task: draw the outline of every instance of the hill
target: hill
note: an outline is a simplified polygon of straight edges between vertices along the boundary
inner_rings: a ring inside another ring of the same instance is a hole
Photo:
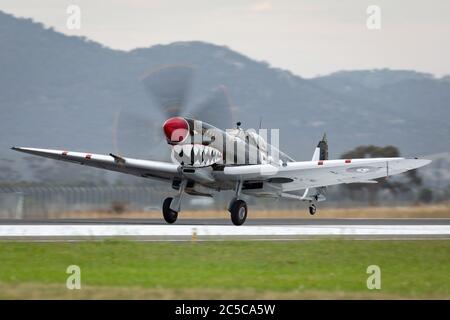
[[[164,119],[144,90],[140,78],[148,71],[166,65],[180,64],[195,66],[195,82],[190,101],[194,104],[206,98],[216,87],[225,86],[235,111],[234,118],[243,122],[244,127],[257,127],[262,116],[264,128],[280,128],[281,148],[296,159],[308,159],[323,132],[328,132],[331,156],[336,157],[360,144],[397,145],[403,154],[409,156],[432,154],[448,151],[450,108],[450,82],[447,77],[439,79],[427,74],[404,70],[378,70],[344,71],[312,79],[306,79],[262,62],[253,60],[226,47],[202,42],[180,42],[137,49],[128,52],[115,50],[81,37],[66,36],[29,19],[16,18],[0,11],[0,113],[0,167],[15,168],[23,178],[31,177],[26,166],[20,160],[22,156],[7,149],[14,145],[69,149],[105,153],[115,151],[117,129],[116,122],[118,111],[126,109],[144,117],[155,127],[159,127]],[[156,141],[142,137],[130,140],[129,156],[156,157],[163,145],[153,146]]]

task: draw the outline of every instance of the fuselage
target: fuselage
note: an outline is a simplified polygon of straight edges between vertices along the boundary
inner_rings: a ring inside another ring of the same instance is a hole
[[[178,117],[168,119],[163,125],[163,128],[168,144],[172,146],[172,160],[187,167],[201,167],[231,165],[268,164],[272,164],[279,165],[284,163],[293,161],[293,159],[283,153],[275,146],[267,143],[267,130],[263,130],[263,136],[254,130],[244,130],[238,127],[233,129],[222,130],[207,123],[194,119]]]

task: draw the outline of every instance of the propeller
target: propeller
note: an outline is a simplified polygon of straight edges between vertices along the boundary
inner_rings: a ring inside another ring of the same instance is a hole
[[[195,67],[186,65],[170,65],[157,68],[148,73],[141,78],[140,82],[152,103],[146,106],[123,108],[116,114],[113,130],[113,143],[117,154],[135,157],[140,157],[164,160],[170,158],[170,150],[167,146],[161,125],[169,118],[177,116],[187,117],[206,122],[221,129],[231,128],[236,110],[233,105],[227,89],[224,85],[213,85],[206,88],[202,87],[195,92],[203,92],[207,94],[196,103],[190,103],[194,80]]]
[[[221,129],[225,129],[230,128],[233,123],[234,114],[236,110],[236,107],[233,107],[233,104],[229,95],[227,89],[223,84],[217,87],[210,90],[208,97],[198,104],[198,106],[190,113],[192,118],[203,121],[216,127]]]
[[[191,88],[194,69],[191,66],[177,65],[175,66],[168,66],[159,68],[144,76],[141,81],[150,97],[154,99],[159,109],[164,113],[167,118],[178,116],[182,114],[187,105],[187,99]]]

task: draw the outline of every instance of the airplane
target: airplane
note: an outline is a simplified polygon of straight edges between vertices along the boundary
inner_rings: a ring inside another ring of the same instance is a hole
[[[329,160],[326,135],[321,139],[314,151],[311,161],[296,161],[278,149],[279,132],[272,130],[269,144],[267,130],[243,130],[239,121],[233,129],[222,129],[231,126],[235,108],[225,86],[221,85],[209,92],[209,97],[195,107],[187,102],[196,66],[189,65],[168,65],[155,68],[140,79],[156,108],[139,110],[120,109],[113,125],[115,152],[107,155],[61,150],[13,147],[14,150],[35,155],[167,182],[176,191],[174,196],[165,198],[162,205],[162,211],[165,221],[170,224],[175,222],[181,209],[181,200],[184,193],[195,196],[212,197],[219,191],[233,190],[234,194],[228,207],[233,225],[242,225],[247,218],[248,208],[241,195],[293,199],[309,203],[309,214],[314,215],[317,209],[317,203],[325,200],[325,191],[327,186],[346,183],[377,183],[375,179],[401,173],[424,166],[431,162],[425,159],[385,158]],[[130,150],[129,146],[138,146],[139,157],[156,158],[156,155],[141,154],[142,146],[151,144],[153,149],[161,152],[160,144],[165,141],[170,147],[172,162],[123,157],[123,154],[136,154],[136,150]],[[162,129],[156,125],[158,114],[163,122]]]
[[[162,211],[165,221],[170,224],[176,222],[181,208],[181,201],[184,193],[196,196],[212,197],[217,192],[231,190],[235,193],[228,206],[232,223],[238,226],[246,222],[248,207],[242,195],[261,197],[286,198],[307,202],[309,206],[309,214],[314,215],[317,209],[317,203],[325,200],[325,190],[327,186],[352,183],[378,183],[375,179],[395,175],[427,165],[431,160],[413,158],[409,159],[400,157],[390,158],[339,159],[328,160],[328,143],[325,135],[319,142],[310,161],[296,161],[278,149],[276,145],[269,144],[266,137],[253,130],[244,130],[239,121],[235,128],[224,131],[206,122],[187,117],[177,116],[166,120],[162,126],[166,141],[171,149],[172,162],[128,158],[118,154],[111,153],[107,155],[59,150],[17,147],[12,147],[13,150],[35,155],[133,175],[168,182],[176,192],[174,196],[165,198],[162,205]]]

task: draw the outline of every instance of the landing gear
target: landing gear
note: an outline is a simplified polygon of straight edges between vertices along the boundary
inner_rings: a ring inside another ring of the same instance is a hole
[[[169,197],[165,199],[163,203],[162,210],[164,219],[167,223],[172,224],[176,221],[178,216],[178,212],[171,209],[170,207],[173,199],[172,197]]]
[[[311,204],[309,207],[309,211],[310,215],[314,215],[315,214],[317,209],[315,205],[316,204]]]
[[[247,217],[247,211],[248,211],[246,202],[242,200],[236,199],[238,200],[234,200],[230,203],[229,210],[231,214],[231,219],[233,224],[238,226],[243,224],[245,221]]]
[[[173,197],[169,197],[164,200],[162,208],[163,215],[164,219],[167,223],[172,224],[177,221],[178,213],[181,209],[181,198],[186,186],[187,182],[187,180],[183,180],[180,184],[178,194]]]
[[[235,192],[235,196],[231,201],[228,207],[228,209],[231,214],[231,219],[233,224],[238,226],[243,224],[245,221],[247,217],[247,213],[248,211],[246,202],[243,200],[239,199],[242,189],[242,183],[243,182],[239,181],[236,183]]]

